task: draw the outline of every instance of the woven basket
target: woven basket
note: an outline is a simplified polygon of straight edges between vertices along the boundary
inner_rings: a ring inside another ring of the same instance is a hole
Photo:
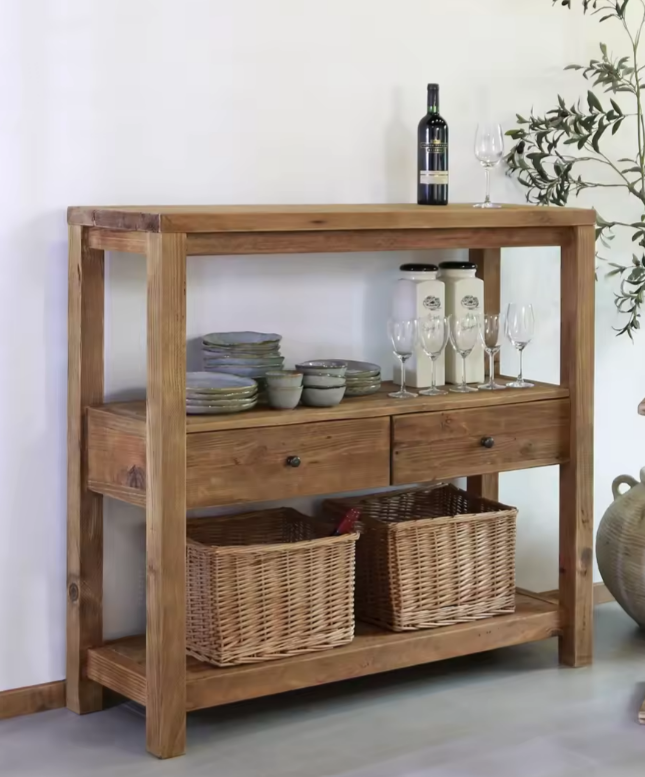
[[[351,507],[359,506],[364,527],[357,550],[356,612],[358,618],[397,632],[430,628],[471,621],[515,612],[515,578],[516,510],[470,494],[451,485],[442,485],[436,487],[408,490],[376,496],[326,501],[322,506],[326,515],[336,520]]]
[[[328,527],[291,509],[281,508],[276,510],[248,513],[236,516],[194,519],[187,521],[187,652],[201,660],[220,666],[253,663],[327,649],[348,643],[354,637],[354,586],[356,533],[330,538]]]

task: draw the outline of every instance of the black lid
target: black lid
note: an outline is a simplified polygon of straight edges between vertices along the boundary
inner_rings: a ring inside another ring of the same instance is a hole
[[[431,90],[439,90],[439,84],[435,83],[429,83],[427,88],[428,88],[429,92]]]
[[[400,271],[409,272],[437,272],[439,268],[437,265],[431,264],[405,264],[399,267]]]
[[[447,270],[453,269],[456,270],[477,270],[477,265],[473,263],[465,261],[445,261],[440,264],[440,269]]]

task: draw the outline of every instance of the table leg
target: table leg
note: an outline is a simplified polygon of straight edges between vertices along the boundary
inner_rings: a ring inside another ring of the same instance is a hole
[[[148,291],[147,378],[147,511],[147,618],[146,651],[147,703],[146,711],[147,749],[162,759],[185,753],[186,724],[185,585],[186,480],[186,426],[185,403],[186,341],[186,235],[150,233],[148,237],[147,264]]]
[[[562,635],[560,639],[560,662],[572,666],[583,666],[592,663],[593,647],[593,474],[594,352],[595,266],[595,232],[593,227],[580,227],[575,229],[569,242],[562,247],[561,276],[561,383],[569,387],[571,407],[570,459],[560,467],[560,531],[559,598],[562,622]]]
[[[78,714],[102,710],[103,700],[102,687],[84,677],[87,648],[100,646],[103,639],[102,606],[103,580],[103,496],[88,491],[86,484],[85,410],[87,406],[102,403],[104,394],[104,252],[90,248],[88,242],[89,230],[83,227],[71,226],[69,230],[68,303],[68,439],[67,508],[67,610],[66,691],[67,707]]]

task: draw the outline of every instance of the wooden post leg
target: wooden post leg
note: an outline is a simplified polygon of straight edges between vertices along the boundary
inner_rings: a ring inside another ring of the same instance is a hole
[[[594,355],[595,261],[595,232],[593,227],[578,227],[572,231],[572,238],[562,249],[561,286],[561,383],[569,387],[571,408],[570,460],[560,467],[560,531],[559,597],[562,623],[562,636],[560,640],[560,662],[572,666],[583,666],[592,663],[593,647],[593,473]]]
[[[186,235],[150,233],[148,237],[147,264],[148,297],[147,302],[147,503],[147,616],[146,661],[147,695],[146,722],[148,751],[162,759],[184,754],[186,736],[185,633],[186,449],[185,383],[186,359]]]
[[[69,229],[68,354],[68,432],[67,525],[67,615],[66,694],[68,709],[80,714],[101,710],[103,701],[102,687],[84,677],[87,648],[100,646],[103,639],[102,608],[103,573],[103,497],[87,490],[85,474],[85,407],[103,402],[104,379],[104,252],[88,248],[88,229],[72,225]]]
[[[469,254],[469,259],[478,266],[477,274],[484,282],[485,297],[484,302],[484,309],[486,313],[496,313],[501,312],[501,249],[470,249]],[[467,478],[467,491],[492,500],[497,501],[499,496],[499,474],[490,474],[482,476],[475,476]],[[497,374],[499,370],[499,353],[495,358],[495,369]],[[488,362],[486,368],[486,374],[489,375]]]

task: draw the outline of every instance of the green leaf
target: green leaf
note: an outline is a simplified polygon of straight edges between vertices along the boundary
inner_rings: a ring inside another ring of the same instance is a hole
[[[602,104],[600,102],[593,92],[590,90],[587,95],[588,103],[590,110],[593,109],[601,113],[603,112]]]
[[[615,135],[619,130],[622,125],[624,119],[621,119],[621,120],[615,123],[612,129],[612,135]]]
[[[615,100],[611,99],[610,101],[613,109],[615,113],[622,117],[623,113],[620,107],[615,101]]]
[[[570,65],[564,68],[565,71],[571,70],[575,71],[582,70],[584,66],[576,65]]]
[[[607,48],[606,44],[602,43],[600,43],[600,48],[604,58],[607,58]]]
[[[596,153],[600,153],[599,142],[603,134],[608,126],[601,119],[598,129],[594,135],[591,142],[592,146]]]

